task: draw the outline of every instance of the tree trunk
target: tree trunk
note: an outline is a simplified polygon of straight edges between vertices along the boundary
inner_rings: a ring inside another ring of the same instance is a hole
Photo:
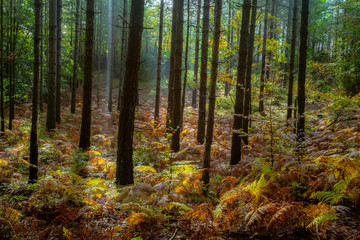
[[[127,18],[127,0],[123,0],[123,18],[122,23],[123,21],[122,27],[122,31],[121,50],[120,69],[119,91],[118,96],[118,110],[120,111],[121,100],[122,90],[123,89],[122,87],[124,79],[125,69],[125,64],[127,55],[126,53],[128,36],[127,35],[126,28],[127,26],[125,21]]]
[[[215,8],[214,13],[215,17],[214,24],[214,36],[212,54],[211,70],[210,83],[209,104],[208,121],[206,131],[206,138],[204,155],[203,159],[205,172],[204,170],[202,178],[204,186],[203,191],[206,196],[207,194],[210,180],[210,176],[209,171],[210,171],[211,149],[213,135],[214,123],[215,108],[216,96],[216,84],[218,68],[219,45],[221,32],[221,18],[222,4],[222,0],[215,0]]]
[[[229,75],[230,76],[228,81],[225,81],[224,94],[225,97],[228,97],[229,93],[230,93],[231,85],[230,81],[231,77],[231,66],[232,54],[230,51],[229,55],[228,60],[227,72]],[[231,29],[232,29],[231,23],[232,11],[231,3],[229,0],[229,9],[228,26],[228,34],[227,38],[229,47],[231,47],[232,43],[232,33]]]
[[[76,103],[76,92],[77,84],[78,62],[79,44],[79,40],[80,14],[80,0],[76,0],[76,5],[75,24],[75,41],[74,45],[73,62],[74,62],[73,69],[73,74],[71,90],[71,113],[75,115]]]
[[[198,0],[197,17],[196,33],[195,48],[195,52],[194,71],[193,89],[192,92],[192,107],[195,108],[197,104],[197,83],[198,79],[199,51],[199,42],[200,28],[200,24],[201,6],[201,0]]]
[[[44,40],[43,25],[43,4],[41,4],[40,24],[40,35],[41,33],[40,39],[41,37],[40,44],[40,73],[39,92],[39,109],[42,114],[43,111],[43,77],[44,75],[43,62],[44,43],[43,38]]]
[[[190,28],[190,0],[188,0],[187,3],[187,33],[185,51],[185,65],[184,70],[185,68],[184,76],[182,93],[181,108],[181,125],[182,125],[184,110],[185,106],[186,92],[187,79],[188,65],[188,58],[189,46]]]
[[[144,14],[144,0],[133,0],[131,6],[131,11],[130,28],[128,44],[128,54],[126,60],[125,74],[123,88],[123,92],[121,101],[118,136],[117,160],[116,173],[116,185],[126,185],[134,183],[133,170],[133,161],[132,156],[133,150],[132,146],[133,142],[133,138],[135,114],[136,99],[138,83],[138,72],[140,64],[141,41],[142,37]]]
[[[57,11],[57,0],[49,0],[49,20],[48,55],[48,90],[47,111],[47,115],[46,126],[48,131],[56,128],[56,71],[57,67],[56,54],[56,41],[57,23],[56,19]]]
[[[174,10],[174,14],[176,14],[175,29],[175,35],[176,33],[174,44],[175,44],[174,49],[174,57],[173,86],[173,104],[172,111],[173,109],[172,124],[173,133],[172,135],[171,148],[174,152],[178,152],[180,149],[180,133],[182,120],[181,119],[181,89],[182,61],[183,39],[183,28],[184,6],[184,0],[173,0],[177,2],[176,7]]]
[[[291,40],[290,58],[289,69],[289,80],[288,85],[289,83],[288,94],[288,100],[287,105],[288,103],[287,114],[287,118],[288,124],[290,124],[291,116],[292,118],[293,100],[293,86],[295,70],[295,52],[297,40],[297,26],[298,22],[297,18],[298,12],[299,0],[294,0],[293,13]]]
[[[87,0],[86,19],[86,27],[85,50],[85,60],[83,92],[83,100],[82,115],[81,130],[79,148],[86,151],[90,146],[91,121],[91,112],[92,92],[92,88],[93,56],[94,34],[94,0]]]
[[[265,7],[265,11],[264,26],[263,35],[262,54],[261,74],[260,83],[260,95],[259,108],[259,112],[262,113],[264,112],[264,103],[265,85],[267,73],[266,58],[266,48],[268,33],[267,35],[268,16],[269,0],[266,0]]]
[[[111,2],[111,6],[109,4],[109,7],[111,7],[111,17],[109,20],[110,38],[110,45],[109,43],[110,49],[108,49],[110,56],[109,54],[109,59],[107,64],[109,64],[108,69],[109,72],[106,74],[109,74],[109,83],[108,88],[109,86],[108,93],[108,111],[111,112],[112,112],[112,93],[113,81],[114,73],[113,75],[114,69],[114,56],[115,46],[114,26],[113,26],[115,23],[114,19],[115,9],[114,11],[115,3],[114,5],[115,0],[112,0]]]
[[[284,84],[288,83],[289,77],[289,54],[290,50],[289,46],[291,46],[291,29],[293,17],[294,0],[289,0],[289,6],[287,23],[286,32],[286,38],[285,57],[286,62],[284,65],[284,70],[283,68],[284,74]]]
[[[253,60],[254,46],[255,34],[256,20],[257,0],[252,0],[252,10],[251,21],[249,37],[248,44],[248,50],[246,74],[245,87],[245,92],[244,111],[243,128],[245,133],[244,142],[247,146],[248,144],[248,136],[250,112],[251,98],[251,94],[252,86],[251,82],[252,68]]]
[[[234,113],[234,120],[232,138],[231,157],[230,161],[230,165],[235,165],[241,160],[242,148],[242,124],[244,109],[244,96],[245,92],[244,90],[246,70],[248,35],[249,22],[250,18],[251,0],[244,0],[243,9],[242,21],[241,26],[241,32],[239,48],[239,59],[237,73],[236,96],[235,102]]]
[[[305,91],[306,69],[307,51],[308,31],[308,27],[309,5],[309,0],[302,0],[301,24],[300,33],[300,38],[299,59],[299,63],[298,86],[298,102],[299,106],[298,113],[297,139],[298,143],[299,142],[303,141],[305,137]]]
[[[61,117],[60,113],[61,109],[61,59],[61,55],[62,47],[61,49],[62,35],[62,0],[57,0],[57,60],[56,81],[56,122],[60,125]]]
[[[155,107],[154,121],[156,126],[159,122],[160,102],[160,94],[161,74],[161,70],[162,52],[163,32],[163,28],[164,8],[164,0],[161,0],[160,7],[160,19],[159,34],[158,49],[157,68],[156,87]]]
[[[34,67],[33,72],[34,76],[33,81],[32,107],[32,117],[30,139],[30,156],[29,179],[29,183],[33,183],[37,181],[38,177],[38,153],[37,132],[38,116],[39,94],[39,77],[40,55],[40,50],[41,32],[40,34],[41,26],[41,10],[42,0],[35,0],[34,6],[35,8],[35,19],[34,42]]]
[[[208,50],[209,42],[208,44],[209,26],[209,18],[210,0],[204,0],[203,15],[202,37],[201,52],[201,57],[200,80],[199,103],[198,129],[197,136],[197,140],[200,144],[204,143],[205,136],[206,114],[206,96],[207,70],[208,54]]]
[[[1,126],[0,133],[1,131],[1,136],[3,136],[5,132],[4,110],[4,69],[3,50],[3,31],[4,27],[3,20],[3,0],[1,0],[1,6],[0,13],[1,23],[0,42],[0,47],[1,45],[0,52],[0,60],[1,60],[0,64],[1,69],[0,76],[0,110]]]

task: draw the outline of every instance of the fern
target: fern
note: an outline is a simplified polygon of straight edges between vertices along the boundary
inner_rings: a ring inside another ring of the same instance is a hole
[[[166,210],[170,211],[175,208],[178,209],[179,212],[184,213],[192,209],[190,208],[192,207],[190,207],[185,204],[177,202],[171,202],[165,205],[166,206],[161,207],[161,211]]]
[[[315,227],[316,231],[318,231],[319,226],[323,226],[327,224],[328,222],[333,220],[337,220],[340,214],[335,212],[336,213],[331,213],[322,215],[315,218],[306,228],[311,228]]]
[[[346,195],[345,195],[341,193],[332,192],[326,191],[317,191],[319,192],[312,193],[310,197],[313,199],[317,199],[318,200],[322,203],[327,203],[331,205],[334,205],[338,203],[342,198],[346,198]]]
[[[276,209],[277,205],[276,203],[270,203],[259,207],[256,211],[252,211],[247,214],[245,218],[245,220],[247,223],[246,228],[248,228],[258,222],[266,218],[267,215],[275,210],[273,209]]]

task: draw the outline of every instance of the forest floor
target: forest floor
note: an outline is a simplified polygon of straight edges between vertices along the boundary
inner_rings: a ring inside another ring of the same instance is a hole
[[[203,196],[201,183],[203,146],[196,143],[197,110],[190,107],[185,108],[183,129],[181,135],[181,151],[173,154],[169,148],[169,142],[165,135],[165,105],[161,109],[161,125],[154,129],[153,118],[154,107],[145,88],[137,110],[134,139],[134,155],[135,185],[118,188],[114,185],[116,158],[118,112],[108,113],[104,100],[97,107],[95,95],[93,103],[91,149],[84,153],[77,150],[81,120],[81,102],[77,104],[76,115],[69,114],[69,107],[62,107],[62,122],[54,132],[47,132],[44,126],[46,114],[41,114],[39,128],[39,182],[33,186],[27,185],[31,104],[25,104],[16,107],[16,118],[13,131],[7,131],[0,141],[0,239],[203,239],[360,239],[360,95],[351,99],[336,97],[338,92],[322,95],[322,99],[309,102],[307,108],[308,131],[304,147],[299,150],[292,131],[276,112],[286,110],[281,106],[273,105],[272,119],[255,114],[253,119],[249,145],[243,147],[243,159],[237,166],[229,167],[232,119],[231,113],[216,115],[212,153],[210,190],[207,197]]]

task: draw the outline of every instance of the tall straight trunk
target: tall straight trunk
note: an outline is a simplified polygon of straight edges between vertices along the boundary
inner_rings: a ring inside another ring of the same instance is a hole
[[[284,83],[285,85],[288,81],[289,77],[289,56],[291,41],[291,29],[293,17],[294,0],[289,0],[289,6],[287,23],[286,32],[286,38],[285,57],[286,62],[284,65],[284,70],[283,68],[284,74]]]
[[[234,165],[238,163],[241,159],[242,149],[242,128],[241,130],[242,125],[244,109],[244,97],[245,93],[244,88],[245,83],[246,67],[247,56],[248,48],[247,50],[248,40],[248,35],[250,16],[251,4],[251,0],[244,0],[243,9],[242,21],[241,26],[241,32],[239,48],[239,59],[237,73],[236,96],[235,102],[234,113],[234,118],[232,138],[231,157],[230,161],[230,165]]]
[[[180,149],[180,133],[182,120],[181,111],[181,89],[182,61],[183,39],[183,28],[184,6],[184,0],[173,0],[179,2],[176,4],[177,8],[174,12],[176,15],[176,19],[175,23],[176,27],[175,33],[176,33],[174,44],[175,44],[174,49],[174,61],[173,84],[173,106],[172,127],[173,131],[171,144],[171,148],[174,152],[178,152]]]
[[[176,25],[177,15],[176,13],[178,2],[179,1],[173,0],[173,6],[172,25],[171,38],[170,59],[170,69],[169,73],[168,90],[168,102],[166,120],[166,128],[168,132],[172,127],[173,110],[173,106],[174,84],[174,72],[175,70],[174,63],[176,44],[175,45],[176,39]]]
[[[255,36],[256,18],[257,4],[257,0],[252,0],[252,10],[251,21],[249,37],[248,43],[247,64],[246,70],[245,91],[244,111],[243,128],[245,133],[244,142],[247,146],[248,144],[249,120],[250,116],[251,94],[252,86],[251,82],[252,68],[253,61],[254,45]]]
[[[12,69],[14,65],[13,63],[15,58],[15,56],[13,56],[13,58],[9,60],[8,69],[9,85],[8,89],[9,95],[9,129],[12,130],[12,119],[13,121],[12,114],[13,116],[12,111],[13,93],[12,91],[13,87]],[[8,55],[9,57],[10,53],[13,53],[13,40],[12,42],[13,36],[13,24],[12,19],[13,11],[12,13],[13,7],[13,0],[10,0],[10,5],[8,21],[9,30],[8,31],[8,40],[7,38],[8,44]]]
[[[196,33],[195,47],[195,51],[194,70],[193,88],[192,91],[192,107],[195,108],[197,104],[197,85],[198,77],[199,57],[199,41],[200,29],[200,25],[201,5],[201,0],[198,0],[197,5],[198,3],[197,14]]]
[[[109,72],[109,76],[108,103],[108,111],[111,112],[112,112],[112,107],[113,85],[114,69],[115,51],[115,37],[114,32],[115,16],[114,18],[115,12],[115,0],[112,0],[111,12],[112,12],[111,16],[112,16],[109,22],[109,28],[111,28],[110,51],[110,56],[108,64],[110,64]]]
[[[215,17],[214,24],[214,36],[212,52],[211,73],[210,78],[210,82],[209,103],[208,122],[206,130],[206,138],[204,155],[203,159],[205,172],[204,170],[202,178],[204,186],[203,191],[205,195],[207,195],[209,182],[210,182],[210,173],[211,147],[212,143],[214,124],[215,107],[216,97],[216,84],[218,69],[219,46],[221,31],[221,18],[222,4],[222,0],[215,0],[215,8],[214,13]]]
[[[287,114],[287,118],[288,124],[290,124],[291,116],[292,118],[293,100],[293,86],[295,71],[295,52],[297,40],[297,36],[298,12],[299,0],[294,0],[293,13],[292,27],[291,40],[290,58],[289,69],[288,93],[288,100],[287,105],[288,103]]]
[[[209,27],[209,18],[210,0],[204,0],[203,15],[202,37],[201,52],[201,59],[200,76],[199,107],[198,126],[197,137],[197,141],[201,144],[203,144],[205,139],[206,112],[206,93],[207,73],[208,51],[209,42],[208,44]]]
[[[75,115],[76,101],[76,92],[77,84],[78,62],[79,44],[79,40],[80,14],[80,0],[76,0],[76,5],[75,24],[75,39],[73,57],[73,63],[74,61],[73,70],[73,74],[71,90],[71,113]]]
[[[47,115],[46,126],[48,131],[56,128],[56,71],[57,67],[56,54],[56,41],[57,23],[56,19],[57,11],[57,0],[49,0],[49,24],[48,57],[48,90],[47,111]]]
[[[3,45],[3,31],[4,27],[3,20],[3,0],[1,0],[1,3],[0,8],[1,6],[0,13],[1,23],[0,42],[0,64],[1,69],[0,76],[0,109],[1,127],[0,132],[1,130],[1,135],[4,135],[5,130],[4,111],[4,72]]]
[[[123,18],[122,23],[123,21],[122,27],[122,31],[121,50],[120,69],[119,91],[118,96],[118,109],[120,112],[121,99],[122,91],[122,87],[125,75],[125,66],[127,54],[126,53],[128,36],[127,35],[126,27],[127,27],[125,20],[127,19],[127,8],[128,8],[127,4],[127,0],[123,0]]]
[[[266,58],[267,53],[266,48],[268,33],[267,35],[268,16],[269,0],[266,0],[265,7],[265,11],[264,26],[263,35],[262,54],[261,74],[260,81],[260,95],[259,108],[259,112],[262,113],[264,112],[264,103],[265,85],[267,73]]]
[[[133,142],[133,138],[135,114],[136,99],[138,83],[138,74],[140,63],[141,41],[142,37],[144,14],[144,0],[133,0],[131,6],[131,11],[130,28],[128,44],[128,54],[126,59],[125,74],[123,88],[123,93],[121,97],[120,115],[119,120],[118,140],[116,170],[116,185],[126,185],[134,183],[133,170],[133,161],[132,156],[133,150],[132,146]]]
[[[34,73],[33,82],[32,110],[31,132],[30,135],[30,157],[29,178],[29,183],[33,183],[37,181],[38,177],[38,151],[37,132],[38,116],[39,94],[39,77],[40,57],[41,25],[41,10],[42,0],[35,0],[34,6],[35,8],[35,20],[34,43],[34,62],[33,75]]]
[[[44,44],[43,21],[43,4],[41,4],[40,25],[40,32],[41,36],[40,45],[40,71],[39,90],[39,109],[42,114],[43,111],[43,77],[44,75],[43,62],[44,57],[43,56],[44,48]]]
[[[230,48],[232,44],[232,33],[231,28],[232,28],[231,24],[232,10],[231,3],[229,0],[229,8],[228,25],[228,33],[227,38],[229,46]],[[230,91],[231,85],[230,81],[226,81],[225,82],[224,96],[226,97],[229,95]],[[228,59],[227,73],[231,76],[230,72],[231,72],[232,53],[230,51]],[[230,78],[228,79],[230,80]]]
[[[187,34],[186,38],[185,55],[185,65],[184,70],[185,68],[184,76],[182,93],[181,108],[181,123],[183,120],[183,115],[185,106],[186,92],[187,79],[188,65],[188,58],[189,46],[190,28],[190,0],[188,0],[187,3]]]
[[[85,150],[89,148],[90,146],[91,122],[91,113],[92,91],[92,81],[93,75],[92,77],[93,67],[93,56],[94,34],[94,0],[87,0],[86,17],[86,26],[85,49],[85,68],[83,90],[83,98],[82,117],[80,139],[79,148]]]
[[[61,117],[60,113],[61,109],[61,66],[62,68],[61,61],[61,55],[62,47],[61,49],[62,37],[62,0],[57,0],[57,60],[56,81],[56,122],[60,125]]]
[[[299,107],[298,112],[297,139],[299,142],[304,140],[305,136],[305,92],[306,70],[307,50],[308,32],[308,28],[309,6],[309,0],[302,0],[301,24],[300,33],[300,38],[299,59],[299,63],[298,86],[298,101]]]
[[[161,0],[160,7],[160,17],[159,34],[158,47],[157,66],[156,88],[155,107],[154,121],[156,125],[157,125],[159,121],[160,103],[160,94],[161,74],[161,70],[162,52],[163,32],[163,28],[164,8],[164,0]]]
[[[270,38],[275,38],[275,29],[276,7],[277,3],[276,5],[276,0],[272,0],[271,7],[270,16],[271,14],[271,19],[269,29],[270,27]]]

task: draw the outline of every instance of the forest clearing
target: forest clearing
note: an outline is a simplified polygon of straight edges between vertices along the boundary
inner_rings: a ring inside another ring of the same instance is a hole
[[[127,239],[132,240],[219,239],[305,239],[360,240],[360,2],[356,0],[155,0],[48,0],[0,0],[1,23],[0,64],[0,240],[17,239]]]

